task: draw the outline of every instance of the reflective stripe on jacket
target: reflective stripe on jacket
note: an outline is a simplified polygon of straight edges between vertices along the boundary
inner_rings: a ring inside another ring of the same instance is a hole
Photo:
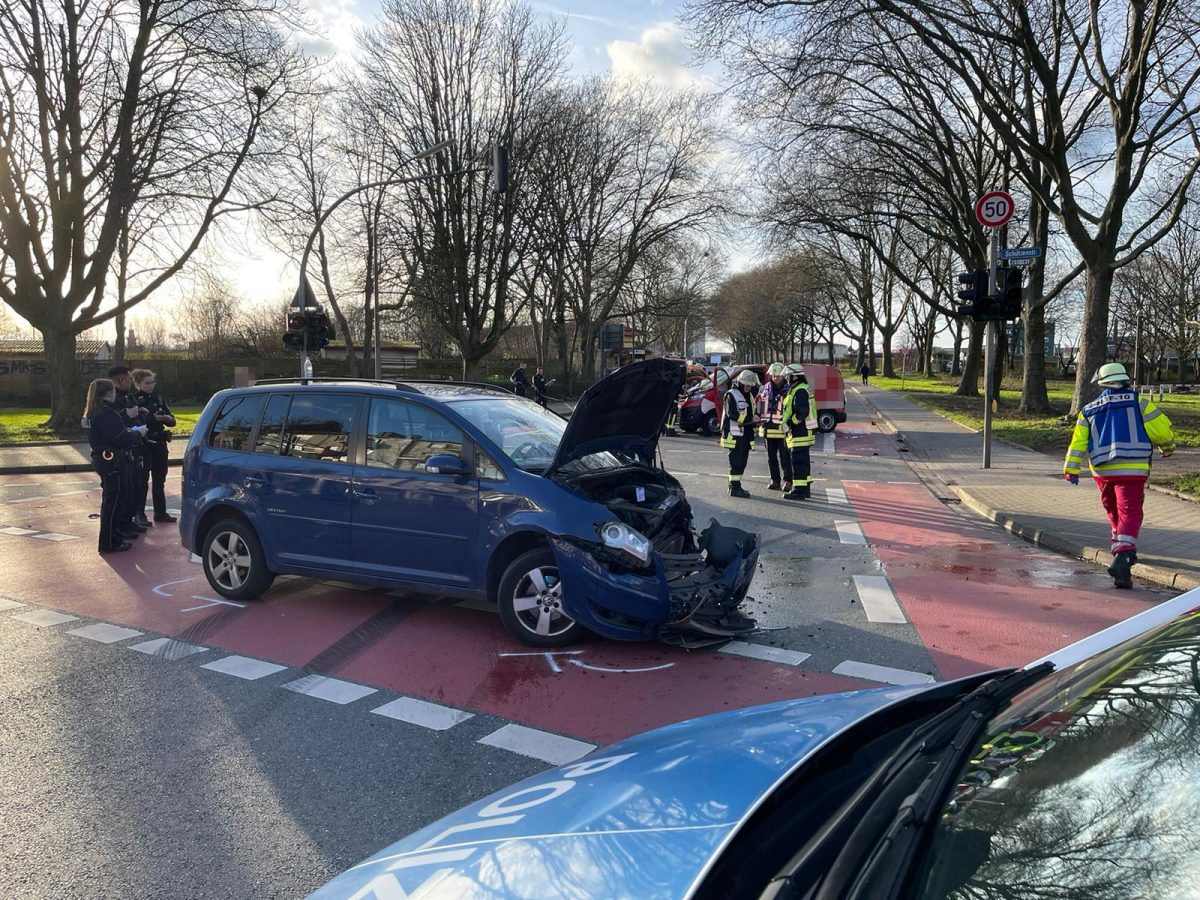
[[[731,387],[726,393],[724,398],[721,436],[721,443],[723,447],[733,448],[739,438],[749,433],[753,418],[752,408],[748,397],[738,387]]]
[[[1080,411],[1063,467],[1065,474],[1078,474],[1086,459],[1093,474],[1109,477],[1121,475],[1148,477],[1154,445],[1164,452],[1172,452],[1176,446],[1169,418],[1147,398],[1141,398],[1130,388],[1109,388]]]
[[[787,436],[787,447],[792,448],[810,446],[814,445],[817,424],[816,415],[815,400],[807,384],[797,384],[790,389],[784,401],[783,416],[783,427]]]

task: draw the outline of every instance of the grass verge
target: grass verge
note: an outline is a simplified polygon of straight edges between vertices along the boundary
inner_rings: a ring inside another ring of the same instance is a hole
[[[66,432],[56,432],[42,426],[50,414],[48,409],[8,408],[0,408],[0,445],[4,445],[61,440],[78,441],[84,439],[82,429],[77,428]],[[178,424],[172,431],[177,437],[190,434],[201,412],[201,407],[181,407],[172,409]]]

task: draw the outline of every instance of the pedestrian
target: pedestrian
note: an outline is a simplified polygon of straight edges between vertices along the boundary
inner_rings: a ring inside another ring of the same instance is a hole
[[[810,448],[814,445],[817,425],[815,402],[802,366],[794,363],[786,367],[785,373],[790,386],[784,402],[782,426],[791,456],[793,487],[783,498],[791,500],[802,500],[811,498],[811,465]]]
[[[148,430],[144,444],[139,500],[139,509],[145,510],[147,494],[152,492],[153,506],[153,521],[159,523],[173,523],[177,519],[168,513],[166,505],[165,482],[168,469],[169,443],[174,435],[167,429],[176,425],[176,420],[160,393],[156,391],[156,377],[153,371],[136,368],[131,374],[137,391],[134,396],[135,401],[149,412]]]
[[[781,362],[772,363],[768,370],[768,379],[758,394],[758,414],[761,432],[766,444],[770,477],[768,490],[790,492],[793,488],[791,458],[782,429],[783,407],[787,392],[787,387],[784,375],[786,366]]]
[[[544,408],[547,406],[547,399],[546,390],[548,383],[544,373],[543,367],[537,366],[533,379],[533,384],[535,392],[536,402]]]
[[[729,450],[729,496],[748,499],[751,495],[741,484],[748,459],[753,436],[754,416],[754,395],[759,383],[758,377],[752,369],[744,369],[736,377],[724,396],[720,445]]]
[[[528,383],[527,375],[525,369],[526,364],[522,361],[510,376],[510,381],[514,386],[514,390],[517,395],[523,397],[527,397]]]
[[[862,385],[867,385],[871,369],[869,361],[864,361],[859,370],[861,377],[861,381]]]
[[[677,436],[678,419],[680,404],[686,400],[686,377],[687,369],[686,364],[680,371],[679,378],[676,385],[676,394],[675,399],[670,408],[664,426],[664,434],[672,437]]]
[[[89,386],[86,398],[84,418],[86,420],[93,466],[101,480],[102,492],[98,552],[102,554],[127,551],[132,548],[120,526],[120,505],[124,495],[122,480],[129,467],[124,464],[129,451],[140,441],[147,428],[142,425],[128,425],[126,416],[116,405],[116,387],[110,379],[95,379]]]
[[[122,531],[128,534],[141,534],[151,526],[145,515],[144,503],[139,508],[140,490],[140,478],[139,471],[142,466],[142,446],[136,445],[126,455],[121,483],[122,496],[119,506],[118,518]],[[115,386],[115,396],[114,405],[124,418],[126,425],[149,424],[149,410],[139,406],[136,400],[131,371],[127,366],[119,365],[109,368],[108,376]]]
[[[1111,524],[1111,549],[1113,560],[1108,569],[1116,588],[1132,588],[1131,568],[1137,561],[1136,544],[1143,517],[1144,494],[1154,448],[1158,447],[1165,458],[1175,451],[1175,439],[1169,418],[1149,399],[1138,396],[1123,365],[1118,362],[1101,365],[1095,380],[1104,388],[1099,396],[1080,410],[1063,469],[1065,480],[1078,486],[1081,465],[1086,458],[1100,493],[1101,502]]]

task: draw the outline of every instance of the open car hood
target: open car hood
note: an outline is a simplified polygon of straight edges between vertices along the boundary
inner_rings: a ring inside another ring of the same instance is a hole
[[[680,390],[684,375],[684,363],[677,361],[659,358],[637,362],[623,367],[596,383],[582,395],[566,427],[554,458],[545,474],[549,475],[563,465],[592,453],[607,451],[619,451],[648,463],[652,460],[662,428]]]

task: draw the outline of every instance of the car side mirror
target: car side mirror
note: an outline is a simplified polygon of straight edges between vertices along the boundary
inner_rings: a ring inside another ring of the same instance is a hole
[[[436,454],[429,457],[425,463],[425,471],[432,474],[449,475],[459,477],[469,475],[466,463],[461,457],[451,454]]]

